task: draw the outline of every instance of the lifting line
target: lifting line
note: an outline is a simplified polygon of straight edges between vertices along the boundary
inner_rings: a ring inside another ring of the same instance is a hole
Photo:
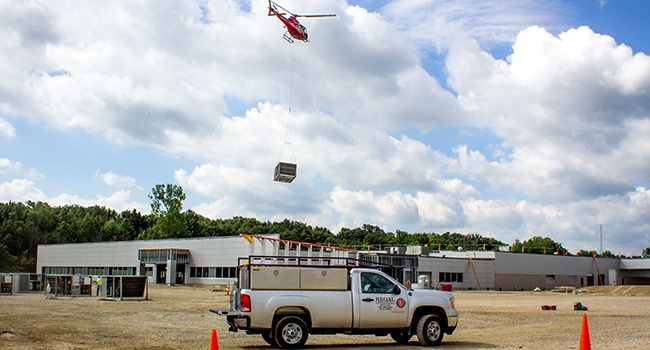
[[[291,45],[292,47],[291,63],[290,78],[289,99],[287,123],[287,127],[286,127],[284,144],[282,148],[278,162],[281,162],[285,147],[289,147],[290,157],[289,161],[295,164],[295,156],[291,147],[291,123],[292,101],[293,84],[294,68],[295,45]]]

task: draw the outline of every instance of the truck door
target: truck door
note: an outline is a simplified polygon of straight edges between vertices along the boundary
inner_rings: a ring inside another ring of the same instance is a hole
[[[406,291],[381,274],[370,272],[362,272],[360,275],[360,282],[357,298],[358,303],[357,307],[359,319],[359,328],[398,328],[406,326],[408,315],[408,309]],[[400,293],[395,293],[398,289]]]

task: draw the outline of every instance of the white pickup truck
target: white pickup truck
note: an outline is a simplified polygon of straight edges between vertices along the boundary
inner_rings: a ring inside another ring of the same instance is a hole
[[[458,316],[453,295],[449,292],[408,288],[377,268],[364,268],[347,261],[341,266],[334,266],[331,262],[344,259],[332,259],[329,266],[317,265],[310,258],[308,266],[296,258],[293,266],[286,264],[286,258],[281,259],[282,266],[272,259],[255,260],[250,257],[240,268],[239,289],[232,289],[230,309],[210,310],[226,317],[231,331],[245,330],[249,334],[259,334],[271,345],[282,348],[299,348],[304,346],[310,334],[363,334],[390,335],[397,343],[406,344],[415,334],[422,345],[437,346],[442,342],[444,334],[452,334],[457,326]]]

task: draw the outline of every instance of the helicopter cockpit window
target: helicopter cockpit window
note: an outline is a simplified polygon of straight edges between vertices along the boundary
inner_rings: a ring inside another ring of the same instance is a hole
[[[361,284],[363,293],[392,293],[394,285],[391,281],[380,275],[373,273],[361,273]]]

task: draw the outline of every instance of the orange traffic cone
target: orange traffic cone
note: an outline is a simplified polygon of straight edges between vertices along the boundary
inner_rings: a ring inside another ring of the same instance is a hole
[[[587,316],[588,315],[584,314],[583,319],[581,335],[579,347],[579,350],[591,350],[590,339]]]
[[[219,348],[216,331],[216,329],[212,329],[211,339],[210,344],[210,350],[218,350]]]

